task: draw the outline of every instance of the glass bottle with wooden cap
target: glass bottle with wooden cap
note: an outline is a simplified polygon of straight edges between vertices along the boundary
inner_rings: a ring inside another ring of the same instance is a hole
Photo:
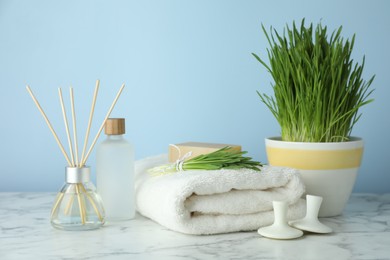
[[[97,175],[96,184],[97,182],[97,190],[101,197],[105,206],[106,218],[109,221],[114,221],[125,220],[133,218],[135,214],[134,169],[134,146],[123,137],[125,133],[125,118],[110,118],[106,121],[105,128],[105,133],[107,137],[99,146],[97,150],[97,165],[96,169]]]

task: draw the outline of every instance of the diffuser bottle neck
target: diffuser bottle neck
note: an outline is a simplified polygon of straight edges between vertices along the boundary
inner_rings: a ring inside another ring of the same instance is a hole
[[[67,183],[83,183],[90,182],[90,167],[86,166],[80,168],[78,167],[66,167],[65,170],[65,179]]]

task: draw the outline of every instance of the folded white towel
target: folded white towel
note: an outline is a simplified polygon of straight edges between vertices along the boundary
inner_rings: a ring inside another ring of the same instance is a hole
[[[289,205],[288,218],[293,220],[305,216],[305,203],[300,198],[304,191],[304,186],[297,171],[292,169],[264,166],[261,172],[248,169],[232,170],[225,169],[212,171],[200,170],[193,170],[158,176],[153,176],[147,172],[148,169],[168,162],[166,154],[136,161],[136,202],[139,213],[174,231],[190,234],[212,234],[255,230],[260,227],[272,224],[273,220],[272,200],[288,201]]]

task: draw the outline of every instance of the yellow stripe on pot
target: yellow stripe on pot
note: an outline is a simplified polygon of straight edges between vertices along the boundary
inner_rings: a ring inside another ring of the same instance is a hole
[[[305,170],[322,170],[339,169],[356,168],[360,166],[363,151],[363,147],[354,149],[342,150],[312,150],[290,149],[267,147],[267,153],[269,164],[275,166],[282,166]]]

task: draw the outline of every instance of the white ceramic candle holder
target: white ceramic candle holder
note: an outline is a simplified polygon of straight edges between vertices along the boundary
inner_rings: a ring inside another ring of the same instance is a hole
[[[259,234],[265,237],[276,239],[292,239],[300,237],[303,235],[303,231],[290,227],[287,222],[287,212],[288,206],[287,202],[283,201],[273,201],[274,214],[275,220],[274,218],[274,222],[271,226],[260,228],[258,231]]]
[[[318,219],[318,214],[323,198],[319,196],[307,195],[306,194],[307,208],[306,215],[303,219],[292,221],[289,222],[290,225],[301,230],[317,233],[331,233],[332,229],[329,227],[321,223]]]

